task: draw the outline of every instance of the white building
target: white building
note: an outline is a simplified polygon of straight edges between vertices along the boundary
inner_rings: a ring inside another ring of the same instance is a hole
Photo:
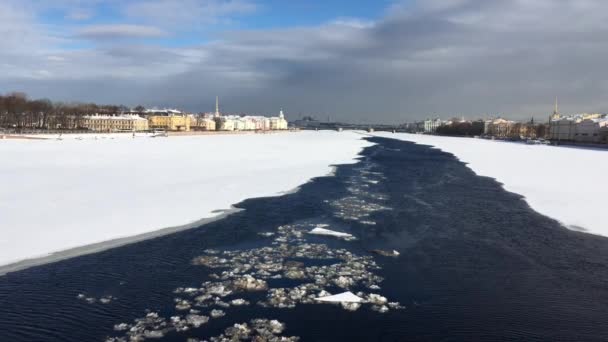
[[[549,139],[559,141],[574,141],[574,137],[576,132],[576,126],[579,121],[580,123],[580,118],[570,116],[568,117],[556,117],[551,120],[550,123]]]
[[[550,124],[549,139],[557,141],[565,141],[587,143],[607,143],[608,119],[604,114],[577,114],[568,116],[553,115]]]
[[[216,130],[223,131],[234,131],[236,126],[236,123],[233,117],[229,116],[220,116],[215,118],[216,126]]]
[[[519,135],[519,132],[514,132],[513,129],[517,123],[515,121],[507,120],[500,118],[489,120],[484,122],[484,134],[503,138],[510,137],[514,135]]]
[[[438,127],[442,126],[443,125],[443,121],[441,119],[437,118],[438,119],[429,119],[424,121],[424,132],[427,133],[435,133]]]
[[[225,131],[233,131],[235,130],[240,131],[263,130],[284,130],[288,129],[288,123],[282,110],[280,112],[278,117],[251,116],[249,115],[245,116],[231,115],[221,115],[219,108],[219,100],[216,96],[216,104],[215,113],[213,113],[213,118],[215,122],[216,130]]]
[[[603,136],[602,131],[608,128],[608,119],[601,118],[599,119],[587,119],[583,120],[576,124],[576,127],[574,137],[574,142],[593,143],[600,143],[605,142],[605,136]]]
[[[288,124],[284,116],[283,110],[280,110],[279,116],[277,117],[271,117],[270,120],[270,130],[284,130],[288,129]]]

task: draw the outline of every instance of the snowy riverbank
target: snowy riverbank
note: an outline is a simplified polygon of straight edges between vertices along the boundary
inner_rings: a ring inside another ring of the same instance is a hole
[[[608,190],[608,184],[604,181],[608,172],[608,151],[576,148],[535,145],[468,138],[457,138],[410,134],[377,133],[373,135],[415,142],[419,144],[430,145],[452,154],[465,163],[478,175],[491,177],[502,183],[506,190],[522,195],[534,210],[559,221],[568,228],[579,230],[583,229],[590,233],[608,236],[608,222],[604,213]]]
[[[362,135],[352,132],[305,132],[296,133],[175,137],[167,139],[35,140],[0,140],[0,189],[0,213],[2,232],[0,236],[0,265],[6,265],[27,259],[47,256],[52,253],[111,240],[150,233],[164,228],[185,225],[207,218],[219,215],[217,210],[229,209],[232,205],[248,198],[277,195],[295,188],[313,178],[330,173],[334,164],[352,163],[362,149],[371,144],[362,140]],[[87,253],[87,248],[79,250],[78,254]]]

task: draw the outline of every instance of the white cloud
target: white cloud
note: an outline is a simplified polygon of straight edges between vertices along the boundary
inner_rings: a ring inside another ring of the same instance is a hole
[[[152,26],[125,24],[115,24],[113,25],[95,25],[87,26],[78,30],[77,35],[78,36],[91,39],[109,39],[132,38],[157,38],[166,36],[168,34],[161,29]]]
[[[434,112],[446,116],[502,112],[517,117],[538,116],[550,111],[552,99],[559,94],[564,111],[608,111],[608,102],[603,95],[608,89],[604,67],[608,47],[602,42],[608,30],[608,2],[597,0],[526,1],[522,0],[501,1],[489,0],[419,1],[405,5],[372,22],[353,18],[341,18],[316,26],[267,30],[243,30],[222,33],[209,43],[182,47],[169,47],[151,44],[135,46],[124,38],[155,38],[168,34],[179,35],[171,27],[188,30],[202,20],[245,13],[252,9],[237,2],[184,0],[179,4],[161,0],[120,5],[130,24],[68,27],[60,30],[41,25],[31,13],[0,3],[0,33],[6,38],[0,41],[1,75],[0,88],[8,89],[15,84],[24,86],[18,90],[39,89],[52,92],[41,96],[89,96],[136,104],[151,99],[197,110],[201,104],[201,93],[232,95],[240,110],[263,110],[281,102],[293,111],[334,113],[335,117],[372,120],[366,115],[373,113],[397,121]],[[63,48],[65,42],[80,36],[105,41],[94,47]],[[28,78],[42,78],[36,70],[45,70],[45,82],[27,82]],[[118,79],[127,89],[103,83]]]

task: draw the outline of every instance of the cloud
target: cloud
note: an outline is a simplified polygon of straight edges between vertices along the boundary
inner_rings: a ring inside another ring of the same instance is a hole
[[[354,18],[337,18],[327,23],[305,27],[221,32],[206,43],[169,47],[158,41],[135,45],[124,38],[157,38],[172,33],[170,26],[190,27],[199,20],[227,18],[254,10],[246,1],[183,1],[176,5],[172,0],[128,3],[120,8],[130,24],[79,27],[70,37],[102,40],[108,43],[85,48],[63,49],[65,36],[35,22],[35,18],[14,8],[6,18],[10,24],[0,23],[0,31],[6,39],[0,43],[11,48],[0,50],[1,89],[25,90],[36,96],[49,96],[58,99],[176,106],[191,110],[212,110],[216,93],[222,97],[223,109],[239,112],[269,113],[283,106],[292,118],[300,113],[358,122],[399,122],[434,116],[480,116],[502,114],[516,118],[545,117],[551,111],[553,98],[559,95],[563,111],[608,111],[608,83],[604,65],[608,47],[604,42],[608,29],[608,3],[600,0],[449,0],[407,1],[389,8],[384,16],[373,21]]]
[[[148,1],[136,1],[127,4],[122,10],[125,15],[132,18],[142,19],[150,22],[159,23],[165,23],[179,29],[181,25],[188,25],[204,23],[217,23],[230,17],[236,15],[249,14],[255,11],[257,7],[254,3],[246,0],[183,0],[179,1],[171,0],[150,0]]]
[[[168,34],[163,30],[152,26],[125,24],[115,24],[111,25],[93,25],[84,27],[77,32],[77,36],[90,39],[109,40],[128,38],[158,38],[166,36]]]

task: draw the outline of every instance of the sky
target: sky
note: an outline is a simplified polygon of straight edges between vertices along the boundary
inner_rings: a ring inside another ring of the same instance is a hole
[[[608,53],[608,1],[602,0],[199,0],[0,0],[0,93],[23,91],[33,98],[153,107],[171,107],[194,112],[213,111],[215,96],[219,96],[222,112],[275,115],[282,107],[290,120],[310,114],[318,118],[361,123],[399,123],[434,117],[456,117],[483,118],[501,116],[516,119],[546,119],[552,111],[555,98],[559,98],[561,112],[608,112],[608,73],[605,60]]]

